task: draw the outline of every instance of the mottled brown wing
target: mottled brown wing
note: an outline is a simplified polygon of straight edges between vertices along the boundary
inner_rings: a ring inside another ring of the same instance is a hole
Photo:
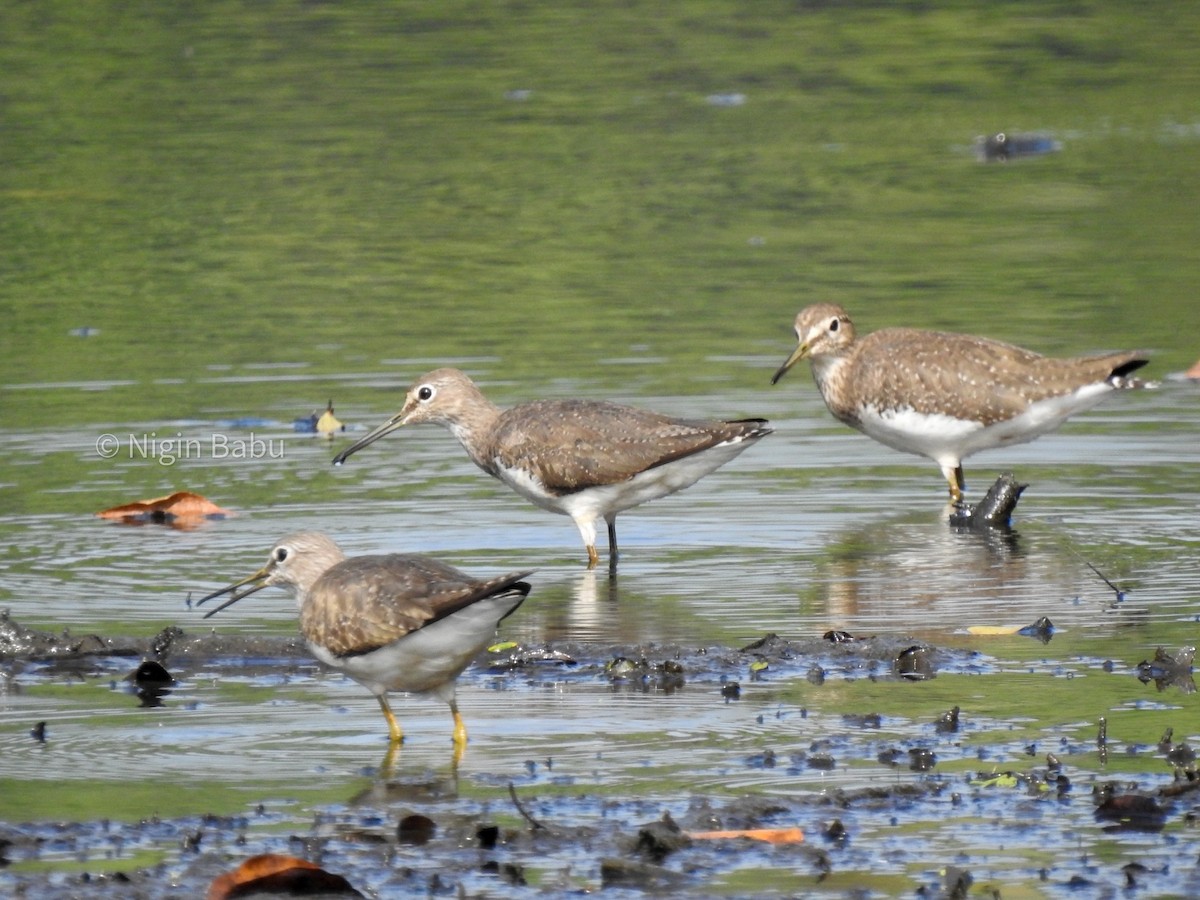
[[[555,494],[566,494],[590,487],[622,482],[642,471],[698,452],[739,435],[760,436],[771,431],[761,419],[741,422],[699,421],[677,419],[637,408],[600,401],[566,400],[534,402],[515,407],[503,413],[493,434],[491,457],[507,468],[533,468],[539,473],[546,489]]]
[[[489,580],[476,580],[452,566],[424,556],[395,554],[349,558],[331,568],[313,585],[300,616],[301,631],[308,640],[324,645],[337,656],[365,653],[392,642],[480,600],[510,591],[527,594],[530,586],[519,582],[530,572],[512,573]]]
[[[921,413],[959,415],[980,418],[986,425],[1006,420],[1023,412],[1030,403],[1070,393],[1084,385],[1104,382],[1118,369],[1141,358],[1136,352],[1066,359],[1048,358],[1013,345],[965,335],[890,328],[863,338],[854,365],[855,389],[880,398],[883,410],[910,407]]]

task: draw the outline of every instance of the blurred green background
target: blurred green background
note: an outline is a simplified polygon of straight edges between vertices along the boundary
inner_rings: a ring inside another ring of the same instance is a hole
[[[756,388],[792,346],[791,317],[810,301],[843,302],[865,330],[897,324],[975,331],[1061,354],[1140,346],[1156,353],[1152,376],[1184,368],[1200,355],[1196,194],[1200,163],[1200,8],[1174,2],[729,3],[583,3],[49,2],[0,8],[0,386],[0,422],[27,427],[202,417],[215,409],[257,412],[270,392],[236,376],[264,364],[294,364],[308,376],[380,371],[402,382],[440,360],[471,360],[520,384],[498,400],[529,399],[555,378],[582,379],[595,393],[710,392],[713,379]],[[1004,130],[1041,132],[1062,143],[1060,152],[1009,164],[980,164],[975,136]],[[647,361],[634,370],[599,363],[632,355]],[[398,398],[363,398],[384,413]],[[331,392],[320,380],[303,402]]]

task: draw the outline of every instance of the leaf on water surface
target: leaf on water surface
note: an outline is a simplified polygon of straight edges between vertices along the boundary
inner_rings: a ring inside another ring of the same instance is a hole
[[[216,505],[201,495],[187,491],[179,491],[162,497],[136,501],[97,512],[96,517],[116,520],[131,524],[159,523],[182,527],[206,519],[230,516],[231,512]]]
[[[802,830],[796,827],[786,828],[766,828],[723,830],[699,832],[685,832],[689,838],[704,840],[716,840],[746,838],[762,841],[775,845],[798,843],[803,842],[804,838]]]
[[[234,870],[217,877],[211,884],[206,895],[206,900],[227,900],[252,894],[275,893],[287,895],[314,894],[363,897],[345,878],[328,872],[308,860],[279,854],[263,854],[248,858]]]

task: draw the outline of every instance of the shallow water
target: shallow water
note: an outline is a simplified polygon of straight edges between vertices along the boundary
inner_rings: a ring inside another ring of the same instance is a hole
[[[746,656],[730,667],[688,672],[678,689],[547,664],[503,673],[476,667],[463,677],[459,698],[472,738],[451,796],[417,805],[432,816],[505,809],[507,783],[519,783],[561,827],[601,814],[583,797],[640,798],[640,807],[613,815],[689,814],[680,798],[806,797],[932,778],[976,799],[951,813],[933,800],[886,813],[848,810],[842,822],[876,853],[841,855],[838,865],[893,885],[914,883],[913,861],[886,865],[890,828],[921,836],[922,858],[965,858],[974,873],[1004,884],[1027,883],[1046,862],[1017,849],[993,862],[996,831],[978,820],[979,804],[1011,817],[1013,796],[998,801],[965,784],[972,772],[1034,769],[1048,750],[1063,756],[1076,791],[1072,807],[1050,821],[1113,842],[1091,818],[1090,786],[1123,777],[1151,789],[1172,779],[1154,744],[1169,726],[1178,741],[1196,741],[1195,695],[1139,683],[1134,666],[1163,645],[1172,652],[1200,637],[1193,525],[1198,496],[1185,471],[1196,463],[1194,386],[1181,382],[1122,396],[1034,444],[970,460],[967,481],[977,497],[1000,461],[1030,483],[1009,534],[978,534],[949,527],[937,468],[890,452],[826,419],[806,378],[760,407],[779,420],[779,431],[689,491],[627,513],[619,520],[623,555],[616,573],[586,570],[572,523],[527,505],[476,471],[446,433],[432,427],[394,434],[334,471],[327,462],[342,444],[272,432],[285,446],[284,458],[260,465],[283,501],[183,531],[156,525],[132,527],[79,515],[28,516],[6,522],[5,604],[22,625],[147,635],[174,624],[190,632],[289,634],[296,628],[292,601],[281,591],[265,591],[205,622],[187,599],[253,572],[281,532],[315,526],[335,534],[351,554],[403,550],[435,553],[479,574],[534,567],[532,596],[501,628],[500,637],[530,647],[565,641],[596,654],[670,652],[655,647],[741,647],[769,633],[812,639],[831,629],[923,640],[956,652],[930,683],[894,681],[887,666],[862,668],[818,657],[778,661],[755,680]],[[142,708],[124,680],[138,660],[109,657],[72,675],[50,662],[12,665],[3,698],[4,819],[240,815],[264,802],[275,812],[245,826],[253,844],[271,848],[271,833],[312,827],[312,816],[345,815],[360,792],[425,772],[449,772],[449,716],[439,703],[409,697],[396,703],[408,737],[395,769],[383,768],[385,730],[374,701],[360,687],[309,662],[219,660],[175,672],[179,682],[156,708]],[[248,477],[235,464],[200,457],[179,463],[188,480],[221,502]],[[594,858],[531,852],[524,858],[549,885],[571,867],[595,884]],[[1022,626],[1047,615],[1059,630],[1051,640],[967,634],[968,625]],[[1116,858],[1152,862],[1188,833],[1169,824],[1172,844],[1117,838]],[[938,763],[930,776],[879,763],[880,752],[933,749]],[[33,870],[77,871],[80,860],[47,853],[7,869],[11,885]],[[168,839],[143,838],[147,858],[180,868],[196,865]],[[778,889],[811,876],[811,858],[771,864]],[[787,813],[812,835],[824,828],[829,813],[803,805]],[[963,732],[938,736],[931,724],[952,705],[962,708]],[[120,869],[136,860],[132,850],[89,860],[85,868]],[[48,440],[47,433],[7,433],[8,453]],[[333,479],[332,499],[306,503],[306,484]],[[646,404],[690,414],[695,401],[659,395]],[[1101,764],[1094,733],[1106,716],[1113,753]],[[109,486],[84,481],[77,494],[95,507]],[[741,681],[741,700],[722,700],[721,679]],[[370,815],[389,822],[397,807],[376,798]],[[879,727],[860,727],[847,714],[881,714]],[[170,799],[144,785],[148,773],[174,790]],[[180,429],[203,440],[214,426],[192,423]],[[46,744],[27,735],[37,720],[47,722]],[[1124,592],[1120,597],[1087,566],[1091,562]],[[832,756],[832,769],[806,762],[812,753]],[[386,890],[384,869],[360,876]],[[720,876],[735,893],[740,866]],[[820,686],[806,678],[815,664],[825,669]],[[1054,882],[1074,870],[1060,859]]]
[[[376,703],[358,686],[291,658],[172,661],[178,684],[150,708],[123,681],[138,659],[110,656],[75,664],[0,660],[0,825],[37,836],[7,855],[0,890],[79,893],[78,872],[149,871],[143,894],[188,896],[245,853],[300,845],[381,895],[434,892],[427,876],[445,861],[468,893],[521,894],[469,862],[453,828],[424,857],[395,846],[394,821],[411,806],[445,823],[496,819],[522,836],[505,852],[543,893],[599,887],[599,856],[627,857],[627,826],[659,818],[803,826],[804,848],[695,852],[666,862],[694,894],[910,894],[955,861],[1007,896],[1067,896],[1073,876],[1119,891],[1127,862],[1147,863],[1154,893],[1196,894],[1195,800],[1174,800],[1162,832],[1111,831],[1093,816],[1092,784],[1112,778],[1154,793],[1174,778],[1157,740],[1200,741],[1196,694],[1137,680],[1139,661],[1199,642],[1200,387],[1168,377],[1197,360],[1200,224],[1188,186],[1200,178],[1194,64],[1198,12],[1083,2],[1031,11],[1026,4],[659,7],[637,2],[600,12],[585,4],[362,8],[327,4],[139,8],[45,3],[9,10],[0,49],[6,84],[0,163],[0,601],[23,626],[145,638],[173,625],[194,633],[294,635],[296,613],[283,592],[264,592],[206,622],[187,601],[252,572],[282,533],[320,527],[352,553],[431,552],[480,575],[536,567],[532,596],[502,627],[503,640],[571,648],[580,666],[468,671],[459,693],[473,741],[456,773],[449,763],[447,711],[416,698],[396,702],[410,739],[389,770]],[[1029,484],[1011,535],[962,534],[946,525],[942,479],[930,462],[894,453],[832,421],[803,370],[771,388],[768,378],[793,346],[792,315],[817,299],[845,303],[863,331],[903,324],[985,334],[1057,355],[1145,347],[1159,389],[1121,394],[1038,442],[967,460],[976,498],[1005,469]],[[573,524],[532,507],[477,472],[445,432],[431,428],[396,434],[332,469],[334,452],[393,412],[411,379],[438,365],[461,365],[502,405],[545,396],[608,397],[687,416],[767,416],[778,431],[690,490],[622,515],[619,572],[588,572]],[[938,678],[912,683],[821,647],[754,674],[745,646],[769,633],[812,639],[831,629],[940,647]],[[100,521],[96,510],[186,489],[200,492],[233,513],[189,531]],[[1040,770],[1052,748],[1076,790],[1065,800],[971,785],[974,770]],[[976,160],[976,136],[1002,130],[1048,138],[1055,152],[999,165]],[[512,781],[550,824],[592,829],[582,849],[528,836],[506,793]],[[608,677],[608,656],[684,657],[684,684]],[[327,443],[291,428],[330,399],[352,431]],[[1044,615],[1059,629],[1051,640],[969,633],[970,626],[1024,626]],[[932,773],[880,762],[880,753],[934,750]],[[838,791],[899,786],[930,793],[841,802]],[[962,732],[942,735],[932,723],[959,705]],[[840,815],[851,839],[825,844],[818,835]],[[1113,752],[1102,760],[1095,735],[1105,716]],[[741,700],[722,697],[723,680],[741,683]]]

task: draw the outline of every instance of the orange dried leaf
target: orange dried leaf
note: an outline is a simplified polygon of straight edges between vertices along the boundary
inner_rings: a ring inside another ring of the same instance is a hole
[[[322,893],[362,897],[342,876],[329,873],[310,861],[282,854],[263,854],[248,858],[234,870],[217,877],[211,884],[206,895],[206,900],[226,900],[251,894],[276,892],[285,895]]]
[[[776,845],[802,842],[804,838],[802,830],[796,827],[788,828],[771,828],[749,829],[697,832],[687,832],[689,838],[696,839],[718,840],[725,839],[748,838],[762,841]]]
[[[141,500],[97,512],[98,517],[109,519],[124,519],[157,516],[183,518],[197,518],[230,515],[229,511],[218,506],[199,494],[186,491],[180,491],[169,495],[148,500]]]

